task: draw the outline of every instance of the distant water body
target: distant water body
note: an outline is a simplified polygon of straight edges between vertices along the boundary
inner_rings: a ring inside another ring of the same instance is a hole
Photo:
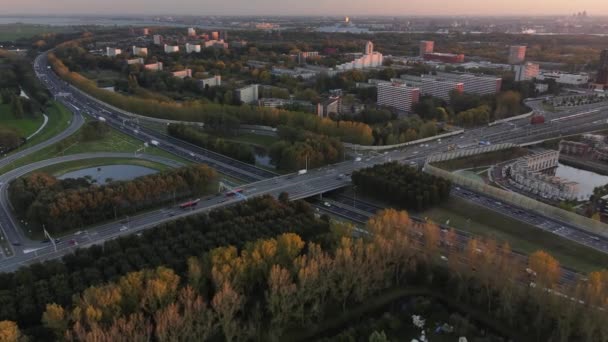
[[[34,25],[67,26],[97,25],[100,26],[168,26],[183,26],[185,25],[174,23],[123,17],[114,18],[110,17],[56,17],[52,16],[48,17],[42,16],[0,16],[0,25],[5,24],[13,24],[18,23]]]

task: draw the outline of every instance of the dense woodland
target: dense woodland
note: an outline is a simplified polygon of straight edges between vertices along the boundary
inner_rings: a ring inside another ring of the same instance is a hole
[[[434,206],[448,199],[451,186],[450,182],[441,178],[426,174],[409,166],[403,165],[396,162],[392,162],[355,171],[352,175],[352,181],[359,191],[367,195],[387,201],[399,208],[406,208],[418,211]]]
[[[255,164],[255,155],[252,147],[244,144],[227,140],[207,134],[200,129],[189,125],[181,124],[170,124],[167,128],[168,134],[174,137],[188,142],[201,147],[230,157],[249,164]]]
[[[181,260],[179,270],[159,266],[129,273],[107,284],[98,284],[83,290],[64,304],[48,300],[40,321],[45,326],[38,331],[52,332],[56,338],[71,341],[150,341],[260,340],[265,341],[303,340],[323,334],[329,320],[350,326],[349,312],[369,306],[389,291],[404,291],[404,295],[422,293],[433,298],[449,298],[454,308],[487,331],[495,331],[479,341],[506,341],[497,336],[519,341],[608,341],[608,319],[603,310],[608,307],[608,271],[593,272],[585,278],[562,281],[562,270],[558,262],[545,252],[539,251],[525,259],[514,257],[508,244],[499,245],[495,240],[468,239],[461,245],[461,240],[454,231],[443,232],[433,223],[415,224],[404,211],[386,210],[370,220],[366,228],[372,233],[363,238],[353,238],[347,232],[323,245],[290,232],[237,247],[226,245],[210,250],[192,252],[192,256]],[[13,323],[4,323],[5,329],[15,334],[21,334]],[[406,340],[415,336],[400,336]]]
[[[133,235],[109,241],[103,245],[78,250],[72,255],[65,256],[61,261],[51,261],[22,268],[14,273],[0,275],[0,320],[15,321],[30,334],[35,335],[37,340],[54,340],[48,331],[40,327],[41,316],[48,302],[70,307],[73,295],[84,291],[87,287],[117,280],[130,272],[161,266],[169,267],[185,279],[187,275],[187,257],[201,257],[213,248],[231,245],[241,249],[250,241],[273,237],[286,232],[293,232],[308,240],[316,241],[329,233],[329,221],[317,219],[309,205],[304,202],[279,202],[269,197],[260,197],[239,204],[167,223],[145,231],[140,237]]]
[[[29,227],[38,229],[43,225],[51,232],[61,232],[120,217],[173,200],[212,192],[215,187],[216,171],[204,165],[197,165],[175,169],[141,177],[127,181],[115,181],[105,185],[91,184],[86,178],[61,180],[44,173],[35,173],[17,179],[10,184],[9,198],[18,217],[28,223]]]
[[[314,168],[338,162],[344,158],[344,148],[341,142],[337,139],[304,131],[285,126],[281,126],[277,131],[281,140],[273,144],[270,148],[269,154],[274,165],[281,170],[292,171],[307,168],[305,167]]]

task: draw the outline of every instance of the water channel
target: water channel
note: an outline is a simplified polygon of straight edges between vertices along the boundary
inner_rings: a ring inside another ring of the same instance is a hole
[[[93,183],[102,185],[109,181],[109,180],[116,181],[128,180],[158,172],[157,170],[151,168],[135,165],[128,165],[110,165],[86,168],[69,172],[58,177],[59,179],[76,178],[88,178]]]

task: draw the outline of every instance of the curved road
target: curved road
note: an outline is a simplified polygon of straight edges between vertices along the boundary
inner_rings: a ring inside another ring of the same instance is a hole
[[[148,155],[144,154],[135,156],[131,153],[109,153],[98,153],[76,154],[41,161],[17,168],[0,176],[0,226],[5,235],[10,242],[20,246],[22,248],[13,248],[15,257],[23,254],[23,250],[30,248],[46,247],[46,244],[30,240],[24,235],[21,228],[12,215],[12,211],[9,207],[8,192],[9,183],[13,180],[36,170],[48,166],[73,161],[80,160],[104,158],[127,158],[131,159],[136,158],[151,161],[173,167],[180,167],[184,164],[168,158],[152,155]]]
[[[51,138],[36,145],[30,147],[9,155],[1,159],[0,160],[0,169],[10,164],[16,160],[52,145],[66,138],[76,132],[85,122],[81,114],[73,114],[73,116],[69,126],[65,130]],[[52,89],[53,85],[53,81],[51,79],[43,77],[38,78],[44,83],[47,88]],[[39,55],[36,59],[34,63],[35,66],[40,64],[44,55]],[[65,104],[61,98],[57,98],[58,102]]]

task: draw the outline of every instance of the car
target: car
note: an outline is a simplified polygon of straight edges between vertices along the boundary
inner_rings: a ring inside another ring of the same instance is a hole
[[[123,225],[120,229],[121,232],[124,231],[128,230],[128,227],[124,226]]]
[[[331,207],[331,204],[329,202],[325,202],[322,204],[326,207]]]
[[[70,240],[69,240],[68,244],[71,246],[75,246],[77,244],[76,240],[72,240],[74,239]]]
[[[166,215],[169,217],[174,217],[175,215],[175,213],[171,213],[173,212],[169,213]]]
[[[14,246],[21,246],[21,243],[17,241],[13,241],[12,244]]]

